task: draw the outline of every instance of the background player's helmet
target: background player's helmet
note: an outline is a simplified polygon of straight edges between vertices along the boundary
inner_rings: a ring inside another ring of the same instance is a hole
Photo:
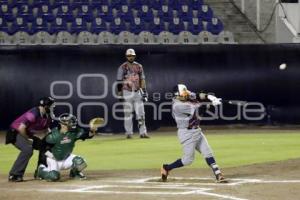
[[[59,119],[59,123],[63,124],[64,125],[68,126],[68,127],[73,129],[76,128],[77,124],[77,119],[74,115],[67,113],[63,113],[65,114],[61,114],[58,119]]]
[[[55,100],[51,97],[44,97],[40,99],[39,102],[39,106],[41,106],[45,108],[46,113],[50,113],[50,107],[54,104]]]
[[[185,100],[189,99],[189,97],[191,93],[184,84],[179,84],[175,86],[173,90],[174,94],[175,97],[180,100]]]
[[[125,55],[128,56],[136,56],[135,50],[130,48],[131,49],[127,49]]]

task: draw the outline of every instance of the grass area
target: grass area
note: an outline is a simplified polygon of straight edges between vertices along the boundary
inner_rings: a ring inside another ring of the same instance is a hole
[[[181,156],[181,146],[178,141],[175,133],[171,134],[152,134],[152,138],[148,140],[141,140],[135,135],[135,139],[125,141],[124,136],[101,136],[84,142],[78,141],[74,154],[83,156],[88,161],[88,170],[102,170],[125,169],[150,169],[159,168],[162,163],[167,163],[173,161]],[[277,161],[295,158],[300,158],[300,136],[299,131],[284,131],[281,133],[273,133],[265,132],[255,133],[247,131],[247,133],[224,133],[221,131],[222,134],[208,134],[207,138],[215,154],[218,163],[222,168],[229,167],[246,165],[256,163],[262,163],[272,161]],[[0,174],[7,174],[10,168],[17,156],[18,150],[11,145],[6,145],[0,144]],[[207,168],[206,164],[200,155],[196,153],[196,161],[189,167],[194,168]],[[33,172],[36,164],[37,152],[36,151],[28,166],[27,172]]]

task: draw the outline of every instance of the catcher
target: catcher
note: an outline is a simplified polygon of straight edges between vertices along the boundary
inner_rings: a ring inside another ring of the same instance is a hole
[[[85,179],[86,177],[81,171],[87,167],[87,163],[82,157],[72,154],[72,152],[75,146],[75,142],[80,139],[83,140],[92,138],[95,134],[97,129],[103,124],[103,118],[95,118],[90,121],[90,130],[87,132],[77,126],[77,118],[70,114],[66,113],[59,116],[59,127],[52,129],[51,133],[46,137],[46,141],[49,146],[49,150],[47,150],[45,154],[46,156],[47,167],[42,164],[38,167],[37,176],[38,178],[47,180],[48,181],[56,181],[60,179],[60,170],[65,170],[70,169],[70,178],[74,178]]]

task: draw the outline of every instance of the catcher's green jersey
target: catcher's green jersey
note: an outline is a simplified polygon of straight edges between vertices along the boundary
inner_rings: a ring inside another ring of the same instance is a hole
[[[74,148],[75,144],[76,141],[80,139],[86,139],[82,137],[87,134],[85,132],[82,128],[77,128],[71,131],[69,131],[65,133],[61,133],[58,128],[54,128],[51,132],[46,138],[46,142],[50,144],[53,144],[53,148],[52,146],[51,151],[54,156],[56,160],[63,160],[67,158],[72,152]]]

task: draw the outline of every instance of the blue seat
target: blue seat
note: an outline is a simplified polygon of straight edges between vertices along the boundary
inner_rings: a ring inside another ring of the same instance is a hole
[[[206,27],[207,31],[208,31],[215,35],[217,35],[224,30],[224,27],[222,21],[217,18],[213,17],[207,24],[207,29]]]
[[[209,21],[211,20],[213,16],[213,12],[211,8],[208,5],[204,4],[203,4],[198,11],[198,18],[199,18],[204,21]]]
[[[93,19],[93,11],[91,6],[87,4],[80,4],[82,5],[78,5],[78,13],[77,17],[82,18],[87,22],[91,22]]]
[[[58,6],[58,10],[56,16],[58,18],[62,18],[66,20],[68,22],[72,22],[74,17],[73,16],[72,9],[71,11],[71,6],[68,4],[60,4],[62,5]]]
[[[203,31],[203,25],[202,21],[198,18],[191,18],[189,22],[188,23],[187,31],[191,32],[192,34],[197,35],[202,31]]]
[[[31,35],[36,33],[42,31],[48,32],[49,31],[47,21],[42,18],[38,17],[33,21],[29,34],[30,33]]]
[[[110,5],[112,9],[120,10],[121,6],[123,5],[127,5],[127,2],[123,0],[124,1],[118,0],[111,0],[111,1]]]
[[[162,6],[163,5],[162,0],[155,0],[151,1],[151,7],[155,10],[160,10]]]
[[[179,18],[175,18],[174,17],[173,22],[169,23],[169,27],[168,28],[169,32],[170,32],[177,35],[182,31],[186,30],[185,29],[183,21],[182,22]]]
[[[156,17],[156,19],[155,17],[150,25],[150,32],[154,34],[155,35],[159,35],[160,32],[165,31],[165,28],[163,23],[160,18]]]
[[[199,10],[199,9],[203,4],[203,0],[191,0],[190,5],[193,11],[194,10]]]
[[[46,20],[48,22],[52,22],[55,18],[54,14],[52,13],[52,9],[50,4],[41,4],[36,8],[38,8],[37,11],[37,17],[40,17],[44,19],[42,20]]]
[[[52,8],[52,7],[50,3],[50,0],[34,0],[32,4],[33,9],[34,8],[38,8],[42,5],[50,5],[48,6]]]
[[[29,22],[32,22],[34,19],[34,15],[32,7],[27,4],[19,4],[17,7],[18,13],[17,11],[17,16],[20,17],[24,18],[25,19]]]
[[[153,5],[151,0],[134,0],[130,2],[132,3],[131,4],[134,9],[139,10],[140,10],[143,5],[146,5],[150,8],[152,8],[152,4]]]
[[[131,22],[133,19],[133,15],[131,6],[126,5],[122,5],[120,8],[120,10],[118,10],[117,16],[121,18],[121,20],[127,22]]]
[[[12,7],[16,7],[24,5],[26,5],[30,7],[31,7],[31,6],[27,0],[12,0],[10,3],[10,4]]]
[[[54,7],[52,8],[57,8],[61,6],[62,5],[70,5],[70,1],[68,0],[55,0],[52,6]]]
[[[65,19],[58,17],[56,18],[55,19],[52,23],[51,23],[49,31],[50,34],[55,34],[61,31],[68,31],[68,29],[67,24]]]
[[[173,10],[169,7],[171,6],[165,5],[163,5],[161,9],[161,10],[158,11],[158,17],[164,21],[164,22],[168,22],[168,23],[172,22],[173,18]]]
[[[147,22],[147,23],[152,21],[154,17],[153,14],[153,13],[149,6],[147,5],[142,5],[142,6],[140,10],[138,10],[137,17],[141,18],[143,21]]]
[[[0,31],[3,32],[9,33],[9,28],[7,22],[4,18],[0,17]]]
[[[126,31],[126,26],[124,22],[118,17],[114,19],[113,22],[110,23],[110,32],[117,35],[118,34],[123,31]]]
[[[193,18],[193,12],[191,8],[186,4],[185,5],[181,5],[181,7],[178,12],[178,16],[182,21],[187,22],[192,18]]]
[[[13,22],[11,28],[9,32],[10,35],[11,33],[11,35],[21,31],[29,33],[29,27],[27,22],[26,19],[21,18],[23,17],[17,17]]]
[[[92,8],[95,9],[101,10],[100,9],[103,4],[104,5],[109,5],[109,1],[107,0],[93,0],[91,3]]]
[[[132,23],[131,21],[130,28],[130,32],[135,34],[137,35],[143,31],[146,31],[146,26],[144,21],[140,18],[136,17],[136,19],[135,17]]]
[[[107,27],[105,21],[100,18],[101,17],[97,17],[93,19],[91,26],[91,32],[95,34],[98,34],[104,31],[107,31]]]
[[[11,22],[14,20],[14,16],[12,11],[12,7],[8,4],[1,4],[0,9],[0,16],[4,18],[6,21]]]
[[[90,4],[89,0],[73,0],[71,5],[72,9],[76,9],[80,7],[82,5],[90,5]]]
[[[70,32],[73,34],[78,34],[83,31],[88,31],[87,25],[86,21],[82,18],[77,18],[79,17],[75,18],[73,22],[72,21],[71,30]]]
[[[98,10],[97,18],[98,17],[99,17],[103,19],[104,21],[109,22],[111,23],[114,19],[114,18],[111,7],[110,7],[107,5],[102,5],[100,9],[101,10]]]

